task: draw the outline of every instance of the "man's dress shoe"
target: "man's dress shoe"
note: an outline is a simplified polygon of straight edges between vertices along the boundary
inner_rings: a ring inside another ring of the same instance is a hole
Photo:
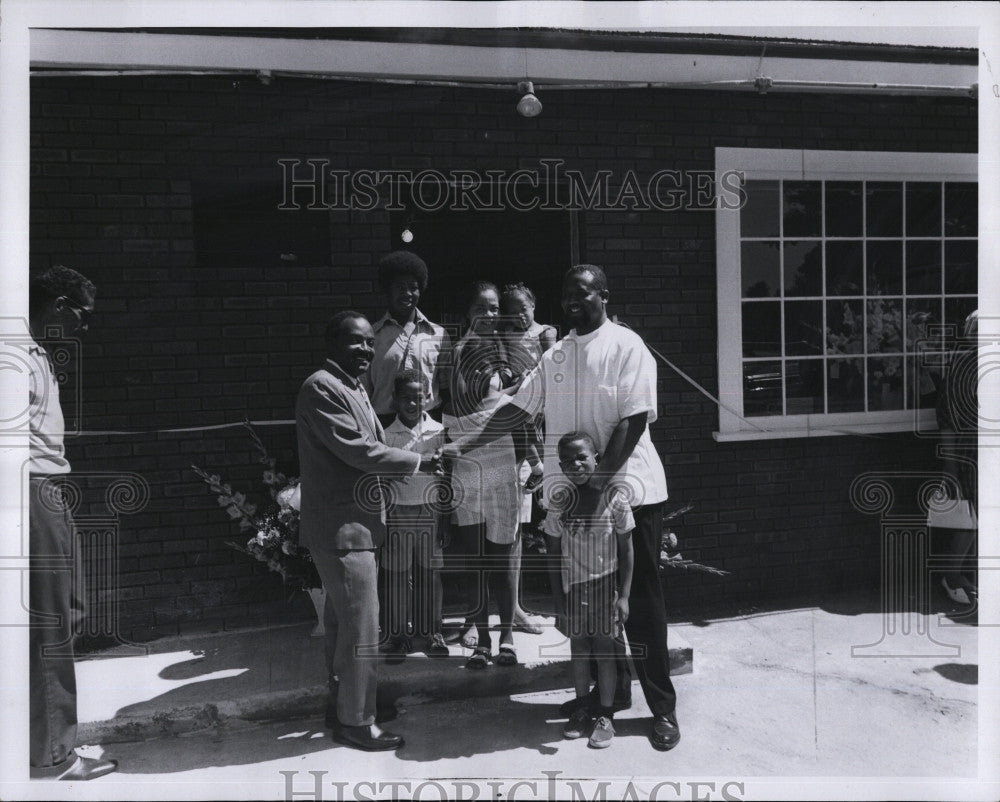
[[[672,712],[665,715],[654,715],[652,738],[652,743],[654,747],[662,751],[669,750],[676,746],[680,739],[680,732],[675,713]]]
[[[372,734],[371,726],[348,726],[340,724],[333,732],[333,740],[337,742],[348,746],[366,751],[389,751],[397,749],[403,745],[403,737],[383,731],[378,737]]]
[[[118,766],[117,761],[83,757],[81,756],[65,771],[57,776],[57,780],[75,782],[92,780],[109,774],[117,770]]]

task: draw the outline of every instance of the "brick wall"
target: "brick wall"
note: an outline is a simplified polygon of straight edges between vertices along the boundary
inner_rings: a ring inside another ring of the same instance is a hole
[[[198,194],[218,185],[248,195],[281,180],[278,158],[327,158],[335,169],[536,169],[542,158],[557,158],[588,176],[608,168],[617,182],[630,169],[641,178],[661,169],[713,170],[715,146],[974,152],[976,148],[976,102],[959,99],[893,98],[643,90],[561,93],[546,97],[544,115],[529,121],[513,113],[514,97],[496,92],[280,80],[267,87],[253,80],[182,78],[36,78],[32,85],[31,267],[67,263],[99,284],[98,309],[84,348],[81,420],[83,430],[141,430],[140,434],[71,437],[67,446],[75,471],[134,471],[151,483],[151,497],[142,512],[121,518],[122,631],[136,638],[283,614],[290,608],[279,580],[224,544],[238,534],[189,467],[192,462],[219,472],[241,487],[256,490],[259,473],[241,428],[192,433],[155,433],[166,428],[219,425],[244,419],[290,419],[299,382],[322,360],[321,334],[330,312],[349,305],[376,316],[381,310],[372,267],[394,244],[386,210],[318,212],[329,225],[329,258],[302,263],[249,255],[224,269],[198,251]],[[852,478],[865,471],[934,466],[931,444],[906,435],[715,443],[715,405],[661,364],[660,416],[652,435],[666,463],[672,499],[697,505],[678,529],[684,553],[732,570],[729,580],[675,573],[671,593],[677,605],[724,597],[739,605],[875,582],[879,560],[878,520],[853,510],[847,495]],[[612,285],[611,312],[617,312],[650,343],[711,392],[717,391],[714,216],[709,210],[580,212],[580,259],[605,265]],[[293,427],[277,426],[260,432],[287,472],[296,473]],[[73,408],[73,383],[63,394]]]

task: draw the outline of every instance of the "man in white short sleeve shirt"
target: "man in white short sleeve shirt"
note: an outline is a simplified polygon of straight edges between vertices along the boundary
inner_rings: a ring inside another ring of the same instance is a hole
[[[560,476],[556,444],[564,433],[579,429],[592,437],[602,457],[601,469],[592,480],[599,488],[611,484],[624,490],[637,524],[634,532],[635,564],[631,601],[632,609],[627,634],[641,686],[654,717],[652,739],[654,747],[667,751],[681,739],[675,713],[676,695],[670,679],[665,608],[658,566],[663,504],[668,496],[664,468],[650,438],[648,427],[657,417],[655,361],[639,335],[608,320],[606,309],[609,293],[603,268],[585,264],[572,267],[564,277],[561,304],[568,323],[573,327],[567,336],[544,354],[540,362],[526,377],[511,401],[496,412],[478,437],[446,446],[445,457],[455,457],[508,431],[528,416],[545,412],[544,493],[547,498]]]

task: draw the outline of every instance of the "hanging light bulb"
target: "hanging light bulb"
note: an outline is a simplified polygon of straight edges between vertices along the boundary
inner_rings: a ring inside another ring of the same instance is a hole
[[[534,91],[533,82],[529,81],[518,82],[518,92],[524,93],[516,107],[518,113],[523,117],[530,118],[538,116],[541,112],[543,107],[541,101],[535,96]]]
[[[402,231],[401,235],[401,239],[404,243],[408,243],[413,242],[414,236],[411,230],[407,227]]]

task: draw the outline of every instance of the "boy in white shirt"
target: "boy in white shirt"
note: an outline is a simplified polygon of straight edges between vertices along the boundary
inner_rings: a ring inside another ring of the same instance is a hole
[[[561,437],[558,443],[559,468],[572,485],[554,489],[544,525],[550,552],[560,563],[559,570],[550,562],[553,590],[560,613],[565,612],[569,627],[562,627],[570,637],[573,676],[578,704],[564,728],[566,738],[584,737],[592,721],[588,704],[590,689],[590,659],[597,663],[600,708],[589,741],[591,748],[609,747],[614,734],[613,711],[616,676],[616,631],[628,620],[633,564],[632,532],[635,522],[624,492],[614,485],[599,490],[589,483],[595,472],[599,458],[592,438],[584,432],[572,431]]]
[[[386,662],[395,663],[403,661],[411,648],[407,625],[412,620],[414,633],[427,639],[426,653],[432,657],[444,657],[450,654],[441,633],[442,615],[442,586],[439,572],[443,565],[441,511],[437,509],[438,489],[442,477],[420,474],[399,480],[391,487],[391,502],[387,510],[387,538],[383,558],[388,584],[386,595],[389,642]],[[397,374],[394,380],[392,404],[397,418],[384,430],[387,445],[419,453],[429,459],[444,443],[444,427],[422,410],[423,386],[420,373],[415,369],[407,369]],[[409,580],[411,570],[413,576],[412,593]]]

